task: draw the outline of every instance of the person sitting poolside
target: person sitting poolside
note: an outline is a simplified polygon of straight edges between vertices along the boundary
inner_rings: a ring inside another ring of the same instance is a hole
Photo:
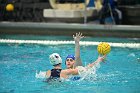
[[[103,0],[102,4],[103,2],[102,6],[103,4],[103,6],[99,12],[99,18],[100,24],[105,24],[106,23],[105,20],[107,17],[111,17],[113,21],[114,24],[120,24],[121,18],[122,20],[122,15],[121,11],[117,8],[117,0]]]

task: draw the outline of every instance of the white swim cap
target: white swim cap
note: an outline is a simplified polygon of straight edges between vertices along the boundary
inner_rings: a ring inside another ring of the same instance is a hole
[[[62,60],[59,54],[58,53],[54,53],[49,56],[50,62],[52,65],[56,65],[63,62],[62,61]]]

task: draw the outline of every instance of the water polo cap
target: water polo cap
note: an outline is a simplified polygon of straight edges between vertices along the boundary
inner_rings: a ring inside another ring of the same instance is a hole
[[[67,56],[66,59],[69,58],[73,58],[71,59],[75,60],[75,56],[71,54]]]
[[[52,65],[56,65],[63,62],[62,61],[62,60],[59,54],[58,53],[54,53],[50,55],[49,58],[50,62]]]

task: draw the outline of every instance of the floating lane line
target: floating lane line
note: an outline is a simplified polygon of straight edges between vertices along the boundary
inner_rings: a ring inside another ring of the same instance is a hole
[[[74,41],[69,41],[59,40],[61,41],[57,40],[59,41],[55,40],[20,40],[6,39],[0,39],[0,43],[11,43],[15,44],[13,43],[22,44],[34,44],[49,45],[55,45],[70,44],[74,44]],[[121,47],[136,48],[140,48],[140,43],[120,43],[108,42],[111,46],[116,47]],[[80,41],[80,45],[88,45],[86,46],[91,45],[97,45],[102,42],[87,41]]]

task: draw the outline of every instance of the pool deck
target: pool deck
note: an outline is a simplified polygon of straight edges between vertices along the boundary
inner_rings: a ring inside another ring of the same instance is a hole
[[[103,25],[95,24],[89,23],[91,24],[86,24],[68,23],[39,23],[33,22],[35,23],[29,22],[0,22],[0,34],[26,34],[28,35],[32,34],[37,35],[65,35],[67,36],[75,34],[77,32],[81,32],[86,36],[103,37],[123,37],[136,38],[140,38],[140,26],[128,25]]]

